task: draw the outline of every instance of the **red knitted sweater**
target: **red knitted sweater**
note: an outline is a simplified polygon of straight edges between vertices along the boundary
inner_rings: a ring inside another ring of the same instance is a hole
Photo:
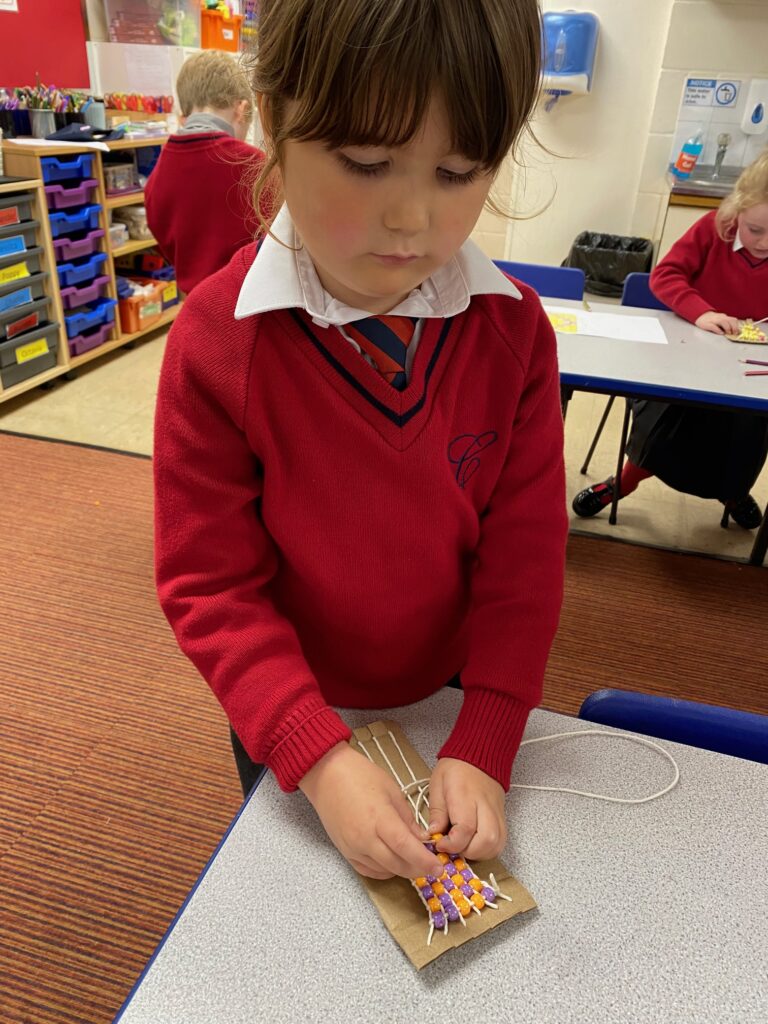
[[[530,709],[540,701],[544,670],[561,605],[566,532],[561,416],[554,334],[535,294],[521,283],[522,300],[500,295],[475,296],[468,310],[449,320],[426,319],[407,390],[394,390],[334,328],[318,328],[303,311],[281,309],[235,322],[232,310],[256,249],[250,245],[190,296],[170,335],[159,387],[155,440],[157,584],[161,603],[182,648],[212,687],[251,758],[272,768],[282,788],[292,790],[313,764],[351,732],[331,705],[381,709],[425,699],[460,670],[464,689],[464,705],[440,755],[464,759],[508,786],[511,768]]]

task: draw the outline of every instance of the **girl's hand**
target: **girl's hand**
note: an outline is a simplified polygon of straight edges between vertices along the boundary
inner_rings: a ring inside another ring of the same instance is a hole
[[[430,780],[429,801],[430,805],[429,832],[444,832],[450,823],[450,831],[437,844],[438,851],[449,853],[461,853],[468,859],[487,859],[497,856],[505,846],[507,835],[505,812],[505,792],[501,785],[481,770],[466,762],[456,759],[444,758],[439,760]]]
[[[389,774],[344,743],[339,743],[314,765],[301,781],[299,787],[311,802],[334,845],[359,873],[370,878],[385,879],[397,875],[408,878],[442,873],[442,866],[421,842],[422,831],[416,824],[412,808]]]
[[[723,335],[738,335],[741,331],[741,324],[738,319],[715,311],[708,311],[700,316],[695,322],[695,326],[712,333]]]

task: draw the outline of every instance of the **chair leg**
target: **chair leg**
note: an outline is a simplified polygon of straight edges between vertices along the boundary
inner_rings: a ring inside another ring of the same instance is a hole
[[[762,566],[768,549],[768,509],[767,507],[761,524],[758,530],[749,559],[751,565]]]
[[[729,524],[730,512],[726,504],[724,509],[720,524],[721,528],[728,529]]]
[[[563,420],[565,423],[569,403],[575,389],[561,385],[560,389],[561,405]]]
[[[620,487],[624,456],[628,434],[631,409],[629,400],[625,398],[625,409],[622,427],[621,437],[616,470],[613,496],[609,521],[610,525],[615,525],[617,521],[617,508],[620,496]]]
[[[595,449],[605,425],[616,396],[611,395],[609,398],[584,462],[580,470],[580,474],[586,474],[588,470],[588,466]]]

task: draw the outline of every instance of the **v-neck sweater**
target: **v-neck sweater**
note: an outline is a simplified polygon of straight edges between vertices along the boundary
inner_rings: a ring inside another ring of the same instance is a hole
[[[716,211],[710,211],[696,222],[672,247],[652,272],[650,284],[655,295],[681,317],[693,323],[706,312],[714,311],[742,319],[759,319],[768,315],[768,259],[758,260],[751,256],[744,247],[734,250],[733,241],[724,241],[717,233],[715,221]]]
[[[383,709],[429,697],[460,671],[464,694],[462,710],[439,756],[467,760],[508,788],[511,768],[530,710],[540,702],[545,665],[560,613],[567,528],[563,460],[563,431],[554,334],[535,292],[516,282],[523,296],[480,295],[456,318],[427,320],[405,391],[394,390],[334,328],[320,328],[301,310],[277,310],[234,321],[232,311],[256,247],[248,246],[191,294],[170,333],[159,385],[155,432],[156,572],[159,599],[181,646],[214,691],[252,760],[267,764],[284,790],[293,790],[307,771],[351,731],[332,706]]]

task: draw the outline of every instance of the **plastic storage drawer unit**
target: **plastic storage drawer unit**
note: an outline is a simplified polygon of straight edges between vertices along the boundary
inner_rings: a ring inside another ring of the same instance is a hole
[[[59,325],[46,323],[33,330],[24,333],[11,340],[0,343],[0,377],[4,388],[9,388],[23,381],[35,376],[56,365],[59,329]]]
[[[64,159],[53,157],[41,158],[41,164],[43,181],[47,184],[60,181],[78,181],[91,178],[93,163],[96,155],[83,153],[73,157]]]
[[[81,334],[103,324],[114,322],[117,300],[109,298],[104,298],[85,306],[81,307],[64,316],[67,337],[71,339]]]
[[[51,300],[45,295],[44,297],[9,309],[0,313],[0,341],[8,340],[37,327],[47,319],[47,309]]]
[[[0,195],[0,227],[20,223],[33,219],[32,211],[33,193],[7,193]]]
[[[113,328],[113,323],[106,323],[92,331],[81,334],[73,338],[69,339],[69,348],[72,356],[77,356],[102,345],[106,342]]]
[[[0,284],[0,313],[13,309],[41,298],[45,296],[44,284],[49,275],[46,271],[5,284]]]
[[[94,301],[106,294],[106,288],[109,283],[109,277],[105,275],[96,278],[88,284],[78,287],[74,286],[60,290],[60,295],[64,309],[73,309]]]
[[[61,210],[76,206],[80,206],[89,202],[98,184],[97,179],[88,179],[73,187],[66,187],[60,184],[45,186],[46,197],[49,210]]]
[[[107,259],[107,253],[97,253],[82,261],[62,264],[57,266],[60,286],[69,286],[76,285],[91,281],[100,274]]]
[[[98,228],[101,209],[100,204],[91,204],[80,210],[69,213],[59,212],[49,214],[49,221],[53,238],[58,238],[65,235],[70,235],[76,232],[92,230]]]
[[[60,238],[53,242],[57,263],[90,255],[97,251],[100,239],[104,237],[105,233],[103,229],[97,229],[88,232],[86,236],[80,239]]]
[[[35,221],[28,221],[21,224],[0,227],[0,256],[8,255],[15,252],[22,252],[37,246],[36,236],[39,222]]]

